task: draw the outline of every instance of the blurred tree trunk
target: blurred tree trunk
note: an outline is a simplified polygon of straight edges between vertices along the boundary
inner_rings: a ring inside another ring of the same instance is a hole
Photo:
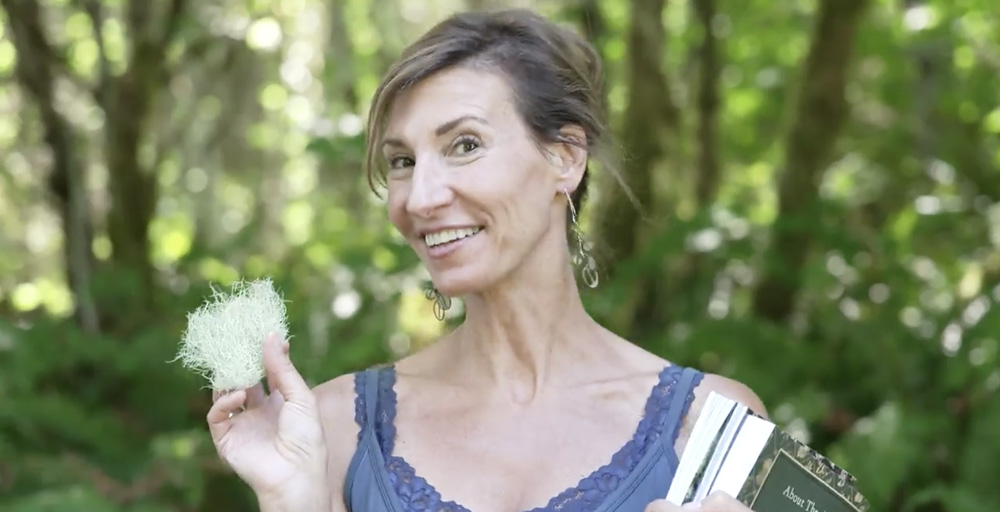
[[[607,24],[601,11],[600,6],[597,0],[582,0],[578,8],[578,15],[583,31],[584,36],[594,44],[598,46],[598,51],[601,53],[602,59],[605,62],[602,45],[603,41],[607,35]]]
[[[332,0],[329,4],[329,18],[328,51],[326,52],[324,69],[328,82],[333,85],[327,89],[326,99],[329,106],[334,107],[340,102],[346,107],[346,111],[357,113],[359,109],[359,100],[355,85],[355,75],[353,61],[354,52],[347,28],[345,8],[345,0]],[[340,112],[339,107],[335,111]]]
[[[207,128],[201,137],[190,137],[184,160],[190,159],[193,165],[199,158],[210,162],[202,167],[206,175],[206,184],[203,190],[195,194],[195,246],[213,253],[220,248],[224,236],[223,223],[219,213],[223,211],[219,204],[221,185],[225,172],[224,146],[228,138],[242,127],[243,113],[256,103],[254,93],[257,89],[232,78],[245,48],[239,43],[221,41],[215,44],[221,47],[217,61],[203,68],[204,79],[196,91],[197,96],[210,96],[224,99],[219,113],[214,124]],[[191,102],[192,112],[197,113],[199,103]],[[182,165],[180,169],[188,169],[189,165]],[[195,141],[203,141],[200,145]]]
[[[104,155],[109,175],[111,203],[107,226],[113,249],[113,268],[128,274],[137,286],[128,296],[142,304],[153,295],[148,292],[153,283],[153,270],[149,256],[148,228],[156,207],[156,179],[150,162],[144,162],[140,154],[157,94],[169,80],[165,50],[176,32],[187,0],[166,0],[162,2],[132,0],[125,5],[125,24],[130,37],[126,70],[117,75],[112,74],[106,55],[102,31],[104,24],[101,2],[95,0],[77,0],[91,20],[98,49],[99,80],[92,94],[105,114]],[[75,151],[75,133],[71,125],[55,108],[53,94],[56,72],[69,73],[63,50],[54,46],[46,37],[42,23],[46,18],[37,0],[0,0],[10,19],[18,52],[18,79],[39,106],[46,129],[46,139],[53,152],[54,167],[51,188],[63,203],[60,209],[64,219],[69,280],[79,302],[81,323],[90,330],[96,330],[96,315],[88,292],[92,234],[85,195],[84,166]]]
[[[616,264],[628,259],[641,256],[643,249],[642,239],[648,232],[642,212],[656,211],[653,174],[656,165],[667,155],[676,135],[679,113],[672,97],[669,79],[661,64],[666,38],[662,15],[667,0],[632,0],[627,45],[626,75],[629,103],[623,117],[622,137],[626,155],[621,177],[633,196],[610,182],[601,187],[603,196],[597,217],[595,234],[598,250],[605,254],[602,269],[608,277],[613,276]],[[646,320],[662,317],[656,311],[662,302],[657,299],[662,285],[654,268],[648,275],[653,278],[637,282],[632,299],[632,312],[618,311],[619,321],[630,325],[620,325],[621,329],[632,329],[638,325],[647,326]]]
[[[816,215],[814,211],[818,196],[818,182],[825,167],[831,161],[838,136],[849,112],[845,97],[845,91],[854,45],[854,36],[868,0],[822,0],[819,6],[809,51],[805,61],[795,109],[785,145],[783,172],[779,179],[778,213],[772,232],[771,244],[764,254],[760,281],[754,292],[753,308],[756,315],[777,322],[785,321],[791,315],[802,278],[801,274],[809,251]]]
[[[600,57],[603,65],[602,74],[604,92],[604,104],[608,105],[608,89],[607,85],[611,79],[609,68],[612,66],[604,49],[608,36],[608,23],[601,11],[601,7],[597,0],[581,0],[568,5],[565,9],[565,16],[577,24],[583,37],[592,44]]]
[[[653,201],[652,176],[654,165],[665,153],[664,129],[670,119],[677,116],[666,75],[661,64],[666,35],[660,18],[667,0],[632,0],[629,32],[627,36],[627,83],[629,103],[624,114],[622,134],[626,155],[622,176],[641,209],[629,201],[628,194],[616,187],[605,190],[605,201],[601,208],[597,230],[597,239],[602,250],[609,251],[610,263],[633,256],[637,253],[642,214],[640,209],[651,210]]]
[[[597,0],[583,0],[578,4],[573,4],[567,8],[567,17],[576,21],[580,28],[584,37],[593,45],[599,56],[602,64],[601,91],[603,102],[606,109],[610,108],[609,98],[610,64],[604,49],[609,33],[607,22],[602,12]],[[609,109],[606,114],[610,117]]]
[[[154,2],[150,0],[131,0],[125,6],[125,19],[130,41],[127,68],[119,75],[103,74],[99,86],[99,97],[105,112],[105,155],[110,178],[111,207],[108,222],[109,237],[112,243],[114,261],[118,268],[129,272],[144,291],[153,285],[153,268],[150,260],[149,225],[154,215],[158,198],[155,171],[150,162],[144,162],[140,154],[158,94],[169,83],[170,75],[166,65],[166,51],[176,32],[186,7],[187,0],[170,0],[166,2]],[[89,10],[96,26],[103,26],[97,1],[91,1]],[[165,5],[165,12],[156,7]],[[101,61],[106,63],[106,57],[102,54]],[[95,37],[103,39],[99,31]]]
[[[406,38],[407,34],[405,21],[402,17],[400,0],[380,0],[369,4],[370,21],[380,36],[382,42],[376,51],[378,67],[378,75],[382,76],[397,59],[409,42]]]
[[[707,214],[715,201],[720,183],[720,149],[718,141],[718,118],[721,101],[719,87],[722,64],[721,52],[718,39],[713,28],[717,13],[716,0],[694,0],[691,5],[694,17],[702,33],[702,40],[693,55],[693,67],[697,77],[695,133],[696,159],[694,182],[694,192],[697,211]],[[705,254],[698,251],[686,251],[680,261],[675,272],[676,278],[669,280],[670,297],[681,295],[688,298],[683,301],[678,301],[685,311],[677,311],[684,317],[697,317],[705,308],[713,288],[713,280],[707,274],[709,270],[705,265]]]
[[[256,193],[257,201],[254,212],[254,221],[258,230],[254,242],[254,249],[273,261],[281,261],[285,256],[288,244],[282,216],[289,200],[287,186],[282,174],[282,161],[281,156],[271,151],[257,150],[262,167],[257,172],[259,179]]]
[[[90,207],[86,187],[86,164],[79,154],[79,142],[71,124],[56,108],[54,101],[54,84],[53,59],[59,56],[47,37],[42,26],[42,15],[36,0],[1,0],[0,5],[6,11],[14,45],[18,54],[16,76],[19,84],[34,101],[39,111],[44,130],[44,138],[51,151],[52,167],[48,182],[49,190],[55,200],[62,224],[64,257],[69,287],[73,293],[76,304],[75,316],[81,328],[90,333],[98,332],[98,316],[91,292],[91,279],[93,260],[92,252],[93,232]]]
[[[697,173],[695,183],[695,196],[699,208],[706,208],[712,204],[718,191],[720,176],[720,172],[717,118],[720,104],[719,82],[721,71],[721,63],[718,39],[712,27],[716,16],[716,0],[694,0],[692,4],[703,34],[703,39],[698,52],[697,62],[698,66],[697,119]]]

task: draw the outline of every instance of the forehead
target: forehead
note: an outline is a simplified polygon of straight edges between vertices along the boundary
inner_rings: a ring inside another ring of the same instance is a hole
[[[486,119],[489,123],[504,122],[514,113],[511,91],[504,79],[493,72],[461,66],[440,71],[421,81],[398,96],[389,115],[386,133],[387,137],[409,138],[415,136],[462,116],[473,115]]]

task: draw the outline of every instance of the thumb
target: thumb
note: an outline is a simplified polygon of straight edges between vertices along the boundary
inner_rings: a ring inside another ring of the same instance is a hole
[[[270,333],[265,340],[263,348],[263,360],[270,391],[276,390],[280,392],[284,400],[301,405],[307,403],[312,397],[312,393],[309,387],[297,370],[291,360],[288,353],[289,347],[288,341],[282,339],[277,333]]]
[[[679,512],[682,510],[687,510],[688,506],[682,507],[677,506],[665,499],[659,499],[648,504],[644,510],[644,512]]]

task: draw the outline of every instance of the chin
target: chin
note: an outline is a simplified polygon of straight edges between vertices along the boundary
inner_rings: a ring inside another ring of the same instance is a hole
[[[434,285],[440,293],[450,297],[460,297],[481,292],[489,287],[495,280],[479,269],[468,268],[458,268],[432,273],[432,280]]]

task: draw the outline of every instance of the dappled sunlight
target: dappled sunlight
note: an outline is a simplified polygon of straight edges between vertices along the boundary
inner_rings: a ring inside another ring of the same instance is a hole
[[[580,222],[601,255],[601,285],[582,294],[589,311],[608,328],[660,356],[744,381],[769,404],[772,417],[796,438],[816,445],[867,483],[874,510],[916,510],[925,502],[941,511],[998,510],[995,424],[1000,421],[1000,313],[1000,19],[993,1],[872,0],[857,20],[834,0],[715,2],[717,14],[703,24],[692,1],[668,2],[647,34],[633,28],[633,11],[653,5],[640,1],[452,0],[189,2],[172,31],[158,1],[146,29],[135,31],[123,14],[130,0],[102,2],[98,21],[76,1],[24,0],[41,8],[40,18],[0,10],[0,302],[0,417],[17,419],[0,426],[0,508],[36,512],[44,501],[86,512],[132,510],[245,510],[257,502],[226,485],[235,478],[220,467],[202,425],[209,401],[190,377],[168,364],[190,311],[215,287],[254,277],[273,277],[288,306],[293,359],[311,384],[413,353],[433,343],[465,316],[458,298],[440,323],[424,293],[427,271],[386,217],[386,198],[370,192],[364,170],[365,130],[372,95],[387,67],[413,39],[449,14],[471,5],[532,7],[591,36],[604,60],[606,102],[625,161],[623,172],[647,203],[634,210],[606,168],[591,163],[590,198]],[[838,7],[832,35],[817,40],[815,23],[823,5]],[[24,38],[12,25],[36,27],[41,39]],[[154,42],[137,55],[137,32]],[[820,46],[823,60],[809,68],[810,53]],[[649,136],[652,150],[635,142]]]

